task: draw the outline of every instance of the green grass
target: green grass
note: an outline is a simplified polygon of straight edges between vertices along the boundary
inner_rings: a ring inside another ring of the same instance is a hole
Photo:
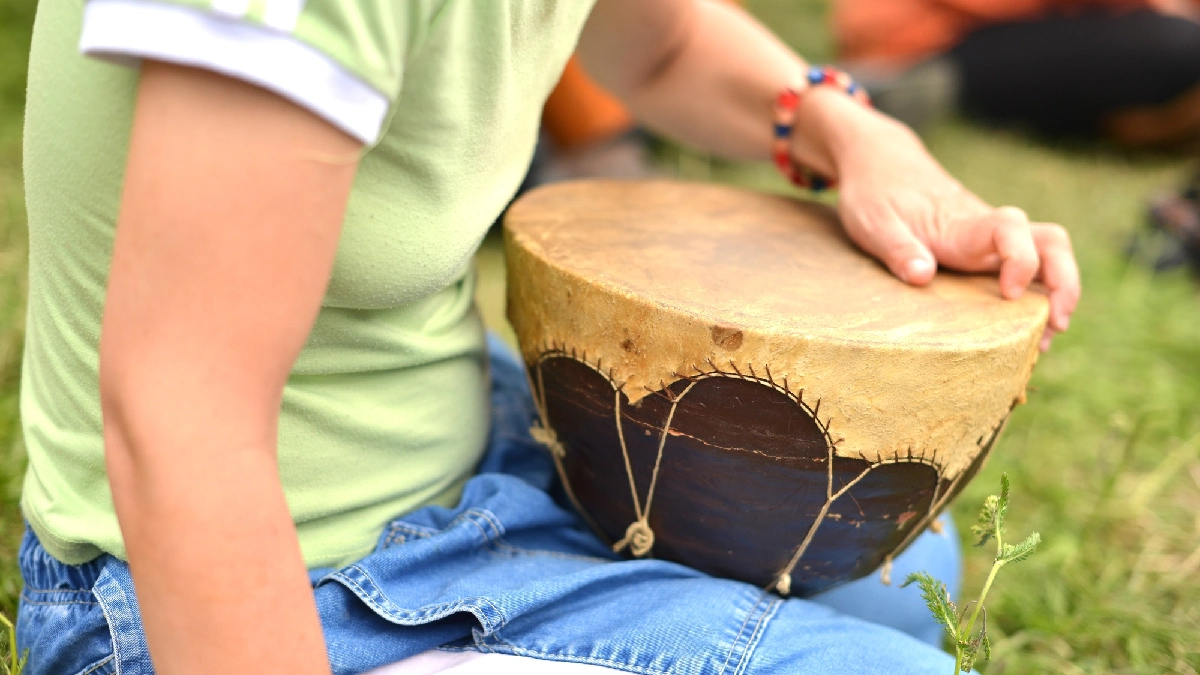
[[[26,289],[26,234],[20,158],[20,140],[29,34],[34,8],[34,0],[0,0],[0,612],[14,618],[21,583],[16,564],[16,555],[23,526],[17,503],[19,497],[24,458],[19,432],[17,397],[24,329],[24,312]]]
[[[981,666],[986,673],[1196,673],[1200,668],[1200,300],[1195,281],[1180,273],[1156,277],[1124,261],[1121,251],[1129,235],[1141,226],[1144,197],[1181,179],[1186,165],[1177,160],[1128,156],[1096,147],[1049,147],[1016,135],[947,122],[926,135],[932,151],[968,186],[996,204],[1017,204],[1037,219],[1062,223],[1072,232],[1085,281],[1085,294],[1071,329],[1038,364],[1027,404],[1017,410],[989,465],[953,508],[961,523],[969,522],[1004,470],[1012,478],[1014,505],[1008,521],[1014,532],[1040,531],[1045,542],[1030,560],[1008,569],[989,594],[989,630],[995,642],[994,660]],[[21,528],[17,505],[23,456],[16,427],[16,395],[22,327],[25,268],[25,232],[20,180],[19,139],[21,100],[32,0],[0,0],[0,611],[12,616],[19,588],[14,557]],[[828,56],[832,45],[824,29],[825,3],[818,0],[754,0],[748,6],[806,54],[817,60]],[[692,179],[706,178],[779,191],[787,189],[768,167],[722,164],[684,152],[666,151],[667,170]],[[490,239],[479,258],[485,277],[480,293],[489,322],[501,325],[503,257]],[[967,549],[967,590],[977,590],[992,560],[988,550]]]

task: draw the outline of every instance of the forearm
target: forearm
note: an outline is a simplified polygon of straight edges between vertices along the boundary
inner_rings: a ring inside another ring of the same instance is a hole
[[[671,39],[672,43],[655,68],[639,78],[629,78],[630,68],[619,72],[602,62],[599,44],[582,53],[603,81],[623,97],[639,119],[656,131],[686,145],[730,159],[768,160],[770,156],[774,100],[782,87],[801,82],[809,66],[748,14],[723,2],[701,1],[680,21]],[[864,126],[901,126],[826,86],[809,90],[799,108],[792,151],[796,158],[826,176],[837,177],[838,156]]]
[[[236,449],[208,447],[223,442],[219,428],[201,437],[144,433],[145,424],[110,424],[106,431],[108,470],[148,641],[152,646],[157,672],[169,675],[220,673],[280,673],[324,675],[328,673],[323,638],[295,532],[278,479],[273,446]],[[179,451],[167,454],[148,452],[138,444],[176,447]]]

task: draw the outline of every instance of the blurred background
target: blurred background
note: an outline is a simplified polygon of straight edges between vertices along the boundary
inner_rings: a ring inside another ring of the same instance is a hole
[[[1116,50],[1117,41],[1067,27],[965,38],[944,17],[920,39],[888,27],[888,20],[909,26],[925,5],[973,3],[866,0],[844,2],[835,32],[832,0],[746,0],[745,7],[813,63],[855,56],[847,65],[872,88],[882,108],[917,124],[933,154],[967,187],[993,203],[1018,205],[1036,220],[1062,223],[1072,234],[1083,275],[1085,294],[1071,327],[1037,365],[1027,404],[1017,409],[988,466],[952,507],[964,533],[984,496],[997,490],[1000,472],[1008,472],[1014,491],[1008,526],[1016,536],[1039,529],[1045,543],[1031,560],[1004,569],[986,602],[994,659],[978,668],[987,673],[1188,673],[1200,672],[1200,295],[1197,277],[1200,243],[1192,164],[1200,146],[1190,142],[1191,123],[1200,129],[1200,106],[1188,100],[1187,77],[1200,77],[1200,44],[1120,27],[1114,36],[1142,35],[1150,45],[1170,43],[1172,51],[1122,43],[1119,64],[1137,62],[1140,54],[1162,59],[1146,66],[1165,74],[1159,88],[1181,88],[1168,107],[1136,101],[1139,78],[1128,77],[1133,116],[1063,117],[1069,105],[1110,95],[1073,82],[1068,58],[1038,55],[1039,43],[1075,40],[1077,56],[1103,46],[1101,57],[1077,58],[1086,66]],[[21,587],[15,561],[22,525],[18,504],[24,456],[17,420],[26,287],[26,241],[21,178],[21,135],[26,59],[36,0],[0,0],[0,611],[12,618]],[[771,166],[722,162],[648,138],[631,127],[620,110],[586,92],[586,76],[567,72],[585,83],[559,88],[546,111],[544,140],[530,178],[534,182],[584,175],[657,175],[724,182],[787,194],[791,189]],[[488,324],[512,340],[504,316],[503,253],[494,232],[477,255],[482,280],[478,296]],[[978,69],[989,48],[1025,57],[1011,62],[1017,89],[998,108],[970,92],[986,83],[986,91],[1001,91],[1005,75]],[[967,548],[966,592],[976,593],[991,562],[992,551]],[[1013,12],[1040,4],[1034,0],[991,2],[1002,9],[999,26],[1022,21]],[[1124,75],[1102,64],[1098,90],[1118,89]],[[582,108],[596,114],[592,129],[568,122]],[[1149,2],[1105,2],[1123,16]],[[1157,3],[1156,11],[1187,14],[1186,3]],[[1063,88],[1041,76],[1057,68],[1066,73]],[[878,37],[902,34],[911,38],[892,44]]]

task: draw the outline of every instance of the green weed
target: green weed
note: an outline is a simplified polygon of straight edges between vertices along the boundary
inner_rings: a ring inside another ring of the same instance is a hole
[[[0,675],[21,675],[23,668],[28,656],[28,650],[19,654],[16,645],[16,636],[14,624],[0,612],[0,627],[3,631],[2,635],[4,642],[0,644]]]
[[[977,538],[976,546],[982,546],[992,539],[996,541],[996,553],[990,570],[978,598],[965,604],[960,612],[948,593],[944,584],[925,572],[911,573],[901,586],[917,583],[924,599],[935,620],[946,629],[956,654],[955,673],[972,671],[982,649],[983,660],[991,659],[991,646],[987,631],[987,616],[984,603],[999,570],[1006,565],[1027,559],[1035,551],[1041,540],[1039,532],[1034,532],[1018,544],[1004,544],[1005,520],[1009,505],[1009,480],[1006,473],[1001,475],[1001,495],[989,495],[971,531]],[[975,626],[982,613],[982,622],[979,632],[975,633]]]

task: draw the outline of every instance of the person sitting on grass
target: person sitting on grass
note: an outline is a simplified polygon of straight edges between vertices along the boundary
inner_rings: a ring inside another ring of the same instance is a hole
[[[29,527],[19,555],[25,584],[18,615],[18,644],[29,651],[27,674],[319,674],[386,671],[723,673],[941,673],[951,666],[918,596],[868,580],[811,600],[788,599],[659,560],[622,561],[555,499],[545,454],[528,434],[533,408],[521,368],[507,349],[487,339],[473,301],[472,253],[521,180],[534,145],[542,103],[576,45],[586,67],[649,128],[722,157],[770,158],[775,96],[805,73],[806,64],[745,14],[718,3],[691,0],[566,2],[547,0],[59,0],[39,3],[30,62],[24,153],[30,240],[28,327],[20,405],[29,461],[21,505]],[[805,90],[788,151],[791,159],[839,182],[841,215],[849,236],[909,284],[929,283],[939,265],[998,274],[1002,295],[1015,298],[1037,277],[1050,289],[1050,334],[1066,328],[1080,289],[1068,236],[1057,224],[1031,223],[1019,209],[990,207],[946,175],[910,130],[827,85]],[[929,568],[954,583],[957,543],[929,534],[896,561],[896,569]]]

